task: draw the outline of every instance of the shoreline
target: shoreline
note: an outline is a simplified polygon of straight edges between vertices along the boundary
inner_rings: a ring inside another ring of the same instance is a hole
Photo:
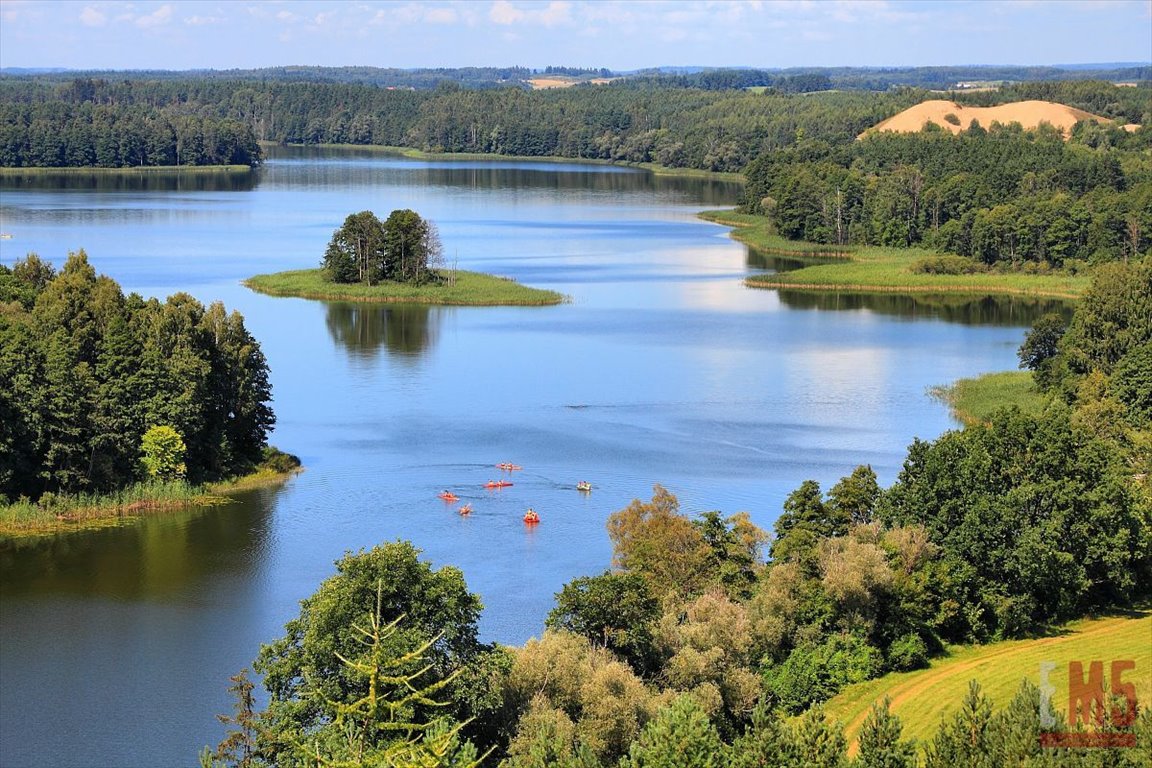
[[[555,291],[526,286],[509,278],[455,269],[453,285],[436,284],[416,286],[394,283],[366,286],[359,283],[332,283],[323,279],[323,269],[315,268],[257,275],[242,281],[243,285],[253,291],[271,296],[300,298],[312,300],[388,304],[405,304],[455,306],[552,306],[568,302],[570,298]]]
[[[813,263],[795,270],[745,277],[744,284],[752,288],[821,292],[930,294],[935,293],[965,294],[973,296],[1009,295],[1072,300],[1079,299],[1087,288],[1090,278],[1085,275],[1008,273],[988,272],[964,275],[937,275],[911,272],[910,266],[921,258],[937,256],[941,253],[924,249],[903,249],[868,246],[834,246],[786,240],[774,234],[767,219],[729,210],[712,210],[699,213],[700,219],[733,228],[729,235],[739,242],[769,254],[800,259],[811,259]]]
[[[227,480],[195,486],[168,484],[155,489],[151,496],[145,490],[137,498],[133,490],[140,490],[139,486],[127,489],[121,498],[111,495],[94,499],[92,503],[81,503],[70,507],[66,496],[58,509],[44,509],[32,504],[21,505],[34,512],[21,520],[0,519],[0,542],[94,530],[123,524],[147,515],[199,507],[220,506],[234,501],[230,494],[279,486],[304,470],[298,466],[283,472],[261,467],[248,474]],[[19,504],[0,506],[0,518],[11,516]]]
[[[0,176],[61,174],[66,175],[84,175],[93,174],[98,175],[172,173],[250,173],[256,170],[254,166],[240,165],[214,166],[143,166],[121,167],[91,166],[68,166],[64,167],[44,166],[0,166]]]
[[[350,150],[362,150],[420,160],[456,160],[465,161],[488,160],[549,163],[554,164],[568,163],[628,168],[646,171],[657,176],[699,178],[743,184],[747,181],[741,172],[720,172],[689,168],[673,168],[653,163],[618,161],[596,158],[553,156],[527,156],[469,152],[456,153],[448,152],[430,152],[413,148],[383,145],[343,144],[280,144],[275,142],[261,141],[260,146],[265,147],[321,148]]]

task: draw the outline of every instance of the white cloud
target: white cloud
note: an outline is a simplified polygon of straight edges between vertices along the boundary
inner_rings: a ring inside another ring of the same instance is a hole
[[[173,15],[173,9],[171,5],[165,4],[149,14],[139,17],[135,20],[135,24],[139,27],[144,28],[149,28],[168,24]]]
[[[524,24],[538,25],[549,28],[572,23],[572,4],[564,0],[554,0],[541,9],[522,9],[508,0],[495,0],[489,10],[489,19],[494,23],[505,26]]]
[[[104,26],[107,22],[107,18],[105,14],[98,9],[91,6],[86,6],[79,16],[80,21],[84,26],[93,27]]]
[[[455,9],[449,8],[430,8],[424,16],[425,21],[435,24],[454,24],[458,19]]]
[[[183,23],[189,26],[207,26],[223,24],[225,20],[219,17],[195,15],[183,18]]]

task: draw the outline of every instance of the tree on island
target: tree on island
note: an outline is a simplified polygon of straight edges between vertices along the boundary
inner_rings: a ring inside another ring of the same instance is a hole
[[[382,281],[421,283],[430,279],[442,260],[442,248],[436,226],[410,209],[393,210],[384,223],[370,210],[349,215],[341,227],[334,232],[321,263],[331,282],[376,284]]]

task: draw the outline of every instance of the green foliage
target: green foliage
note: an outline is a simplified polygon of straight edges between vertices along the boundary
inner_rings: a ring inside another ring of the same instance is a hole
[[[889,711],[889,701],[887,697],[881,702],[875,703],[862,727],[859,738],[859,753],[856,765],[860,768],[916,768],[918,761],[914,744],[901,740],[902,727],[899,719]]]
[[[180,434],[169,426],[159,425],[149,428],[143,435],[141,441],[141,460],[149,477],[167,481],[184,477],[186,470],[184,459],[186,452],[186,446]]]
[[[620,763],[621,768],[723,768],[720,737],[706,715],[690,695],[682,695],[671,704],[660,711],[632,744],[627,758]]]
[[[708,568],[714,552],[699,529],[679,513],[679,503],[676,497],[656,484],[650,504],[636,499],[626,508],[611,514],[607,524],[609,534],[614,546],[614,559],[617,565],[644,578],[652,594],[659,598],[676,595],[689,596],[701,593],[712,576]],[[667,557],[670,552],[676,553],[676,557]]]
[[[861,638],[853,635],[832,635],[819,644],[798,647],[793,650],[783,664],[767,666],[763,671],[764,689],[771,700],[790,713],[798,714],[830,698],[846,685],[875,677],[884,667],[881,653]]]
[[[889,668],[898,671],[909,671],[923,668],[928,666],[929,649],[926,643],[918,633],[908,633],[902,635],[892,642],[888,649],[887,659]]]
[[[974,274],[988,271],[986,266],[967,257],[944,254],[917,259],[910,267],[912,272],[922,274],[936,274],[953,275]]]
[[[640,675],[652,671],[656,662],[652,625],[660,615],[659,604],[651,594],[643,577],[633,573],[618,573],[609,571],[597,577],[582,577],[569,582],[556,596],[556,606],[544,622],[548,628],[566,630],[585,637],[594,645],[599,645],[617,654]]]
[[[442,248],[434,225],[409,209],[393,210],[383,223],[370,210],[350,214],[332,236],[322,261],[322,267],[327,278],[334,283],[361,283],[370,286],[386,281],[414,284],[426,282],[435,277],[430,268],[440,265]]]
[[[943,723],[935,738],[926,747],[925,768],[951,768],[958,765],[970,766],[974,768],[992,768],[1000,763],[995,760],[992,706],[977,683],[973,681],[962,703],[961,708],[952,719]]]
[[[798,758],[792,732],[779,710],[770,709],[762,704],[757,706],[753,713],[750,724],[746,731],[733,742],[729,751],[729,768],[790,768],[797,763]]]
[[[1073,373],[1082,375],[1096,369],[1110,375],[1116,365],[1131,349],[1152,344],[1152,258],[1133,263],[1100,265],[1094,273],[1091,286],[1081,302],[1061,343],[1061,350],[1067,359],[1067,365]]]
[[[842,768],[847,765],[847,745],[840,726],[829,722],[820,707],[813,707],[804,713],[795,729],[794,735],[797,763],[812,768]]]
[[[1035,382],[1040,389],[1047,389],[1055,383],[1059,373],[1055,362],[1060,350],[1060,342],[1066,331],[1066,322],[1059,314],[1049,313],[1037,318],[1018,351],[1021,368],[1025,368],[1033,372]]]
[[[448,566],[436,571],[418,559],[418,551],[409,544],[397,542],[349,555],[336,562],[337,573],[322,584],[315,594],[301,602],[300,616],[286,624],[286,636],[262,648],[254,668],[262,675],[271,700],[262,716],[261,751],[273,761],[285,760],[314,729],[336,722],[339,713],[372,695],[372,683],[342,659],[357,660],[362,654],[364,634],[355,627],[374,611],[382,623],[405,619],[380,640],[373,653],[404,660],[391,676],[418,675],[424,688],[445,688],[449,703],[447,707],[433,706],[422,700],[404,700],[410,686],[377,678],[376,697],[403,702],[405,722],[427,723],[444,713],[465,720],[469,715],[451,681],[456,671],[475,663],[483,648],[476,640],[476,622],[481,607],[478,598],[467,591],[461,572]],[[419,659],[405,655],[420,648]]]
[[[323,258],[322,265],[329,280],[338,283],[362,282],[371,285],[389,277],[390,267],[385,248],[385,236],[383,224],[370,210],[348,215],[340,228],[334,232]]]
[[[63,494],[116,492],[146,476],[138,455],[146,429],[162,424],[178,432],[185,444],[187,477],[195,483],[247,472],[258,463],[275,416],[268,405],[271,395],[266,359],[237,312],[228,314],[218,302],[206,309],[188,294],[174,294],[163,304],[134,295],[124,296],[116,282],[95,272],[83,250],[71,255],[58,275],[34,255],[17,263],[11,275],[35,300],[4,305],[0,318],[0,445],[9,449],[0,452],[0,496],[38,498],[46,491]],[[157,468],[172,474],[176,466]]]

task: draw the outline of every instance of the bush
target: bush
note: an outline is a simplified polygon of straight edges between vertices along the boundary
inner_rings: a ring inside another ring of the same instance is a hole
[[[262,452],[261,468],[270,470],[277,473],[286,474],[298,470],[301,466],[301,460],[296,456],[271,446],[265,446]]]
[[[897,671],[910,671],[928,666],[928,648],[924,640],[917,633],[908,633],[894,640],[888,650],[888,664],[890,669]]]
[[[856,635],[837,635],[828,638],[818,646],[799,647],[793,650],[783,664],[765,669],[763,675],[765,692],[777,704],[792,714],[799,714],[814,704],[828,700],[846,685],[874,678],[883,671],[883,659],[880,651]]]
[[[922,274],[959,275],[981,273],[987,271],[986,266],[969,258],[956,255],[940,255],[921,258],[911,265],[911,272]]]

